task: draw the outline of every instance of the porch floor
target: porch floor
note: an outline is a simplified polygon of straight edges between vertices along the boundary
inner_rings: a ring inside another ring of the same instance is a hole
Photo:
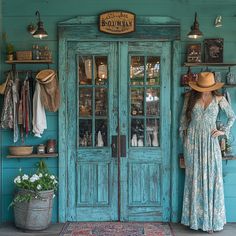
[[[47,229],[39,232],[35,232],[29,231],[25,232],[21,230],[15,228],[13,224],[4,224],[0,225],[0,236],[58,236],[60,233],[62,229],[64,224],[59,223],[57,224],[53,224]],[[184,226],[180,224],[171,223],[171,226],[174,232],[175,236],[187,236],[192,235],[197,236],[208,235],[206,232],[190,230],[189,228]],[[212,235],[219,236],[235,236],[236,234],[236,223],[227,223],[229,224],[225,225],[224,230],[220,232],[216,232]]]

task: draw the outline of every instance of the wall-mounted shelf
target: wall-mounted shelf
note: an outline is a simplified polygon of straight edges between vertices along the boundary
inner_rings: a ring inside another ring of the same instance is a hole
[[[51,154],[32,154],[23,156],[15,155],[8,155],[5,157],[10,158],[47,158],[54,157],[58,157],[58,153],[53,153]]]
[[[7,60],[6,62],[5,60],[5,63],[10,64],[51,64],[53,63],[52,60],[10,60],[12,61]]]
[[[227,67],[236,66],[236,63],[184,63],[185,64],[182,66],[186,67],[202,67],[206,66],[211,67]]]
[[[225,88],[236,87],[236,84],[224,84],[223,88],[224,87]],[[187,85],[181,85],[181,87],[190,87]]]
[[[227,155],[227,156],[222,157],[222,160],[236,160],[236,156],[231,155]]]
[[[223,157],[222,156],[222,161],[235,160],[236,160],[236,156],[232,155],[227,155]],[[184,159],[182,154],[180,154],[179,157],[180,168],[185,169],[184,163]]]

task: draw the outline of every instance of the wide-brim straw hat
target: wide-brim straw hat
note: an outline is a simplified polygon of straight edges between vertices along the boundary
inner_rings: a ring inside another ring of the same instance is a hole
[[[60,97],[59,84],[57,79],[57,75],[55,71],[51,69],[44,69],[46,70],[42,70],[36,75],[36,79],[40,85],[41,89],[41,95],[40,93],[41,99],[41,101],[45,109],[49,111],[53,112],[57,111],[60,105]]]
[[[41,70],[38,74],[37,72],[36,78],[39,82],[44,83],[50,82],[52,81],[47,81],[53,78],[53,75],[55,75],[55,71],[51,69],[43,69],[45,70]]]
[[[198,74],[198,78],[196,82],[189,82],[189,86],[194,90],[198,91],[199,92],[208,92],[220,89],[224,84],[225,83],[217,82],[215,81],[214,74],[211,72],[202,72]]]

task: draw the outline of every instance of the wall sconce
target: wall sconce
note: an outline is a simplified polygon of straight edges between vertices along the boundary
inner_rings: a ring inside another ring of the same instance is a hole
[[[39,11],[36,11],[35,15],[38,17],[37,29],[31,22],[31,24],[27,26],[27,29],[29,33],[31,33],[34,38],[39,38],[41,39],[48,36],[47,32],[44,30],[43,23],[41,20]]]
[[[222,27],[222,15],[221,17],[220,15],[216,17],[215,22],[215,27]]]
[[[191,27],[191,31],[188,33],[188,37],[194,39],[195,39],[199,38],[203,36],[202,32],[199,30],[199,24],[197,20],[197,14],[195,11],[195,19],[193,25]]]

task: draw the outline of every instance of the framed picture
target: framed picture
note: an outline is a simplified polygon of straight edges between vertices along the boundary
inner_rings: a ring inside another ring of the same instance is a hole
[[[187,46],[187,62],[190,63],[200,63],[201,61],[201,44],[190,44],[188,45]]]
[[[223,38],[216,38],[212,39],[205,39],[204,42],[204,46],[205,62],[208,63],[223,63],[223,42],[224,42]]]

